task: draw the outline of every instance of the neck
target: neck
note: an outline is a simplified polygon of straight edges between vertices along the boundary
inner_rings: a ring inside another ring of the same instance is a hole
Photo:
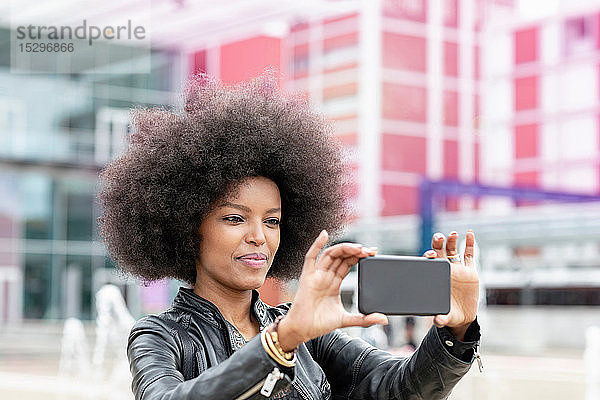
[[[240,291],[224,287],[215,283],[208,279],[202,279],[199,275],[193,290],[196,294],[213,303],[219,310],[225,319],[230,322],[236,327],[245,325],[252,322],[251,317],[250,307],[252,300],[252,290],[244,290]]]

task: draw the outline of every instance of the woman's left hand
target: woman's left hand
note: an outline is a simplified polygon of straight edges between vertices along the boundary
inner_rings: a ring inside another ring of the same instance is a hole
[[[454,231],[449,234],[447,241],[442,233],[435,233],[432,239],[432,250],[425,252],[424,257],[431,258],[447,258],[451,265],[451,304],[449,313],[434,316],[434,324],[438,327],[447,326],[456,337],[462,341],[467,328],[476,317],[477,313],[479,292],[479,280],[474,260],[474,247],[475,241],[474,234],[470,229],[466,235],[466,245],[462,258],[457,249],[458,233]]]

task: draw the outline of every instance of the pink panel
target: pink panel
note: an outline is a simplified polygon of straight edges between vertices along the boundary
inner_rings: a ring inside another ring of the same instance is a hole
[[[538,154],[538,124],[530,124],[528,125],[515,126],[515,159],[536,157]]]
[[[382,185],[382,196],[384,203],[381,215],[383,216],[400,215],[413,214],[417,213],[418,207],[418,191],[416,187],[412,186],[402,186]]]
[[[358,44],[358,32],[354,32],[346,34],[332,37],[323,40],[323,50],[325,51],[330,50],[335,48],[349,46]]]
[[[191,69],[192,73],[195,73],[208,72],[206,69],[206,52],[205,50],[201,50],[191,54],[191,62],[192,64]]]
[[[538,102],[538,76],[531,76],[529,77],[515,79],[515,108],[518,112],[520,110],[533,109],[537,108]]]
[[[426,72],[426,39],[422,37],[413,36],[383,32],[383,67],[422,72]]]
[[[265,68],[270,67],[281,68],[281,40],[276,38],[260,36],[226,44],[221,47],[220,76],[221,80],[226,83],[234,83],[248,80],[264,71]]]
[[[383,15],[387,17],[410,20],[421,22],[425,22],[427,17],[427,0],[413,0],[409,1],[403,0],[387,0],[384,2]]]
[[[426,139],[423,137],[405,136],[390,134],[383,134],[382,143],[382,169],[387,170],[418,173],[424,175],[426,171]]]
[[[518,30],[514,33],[515,51],[515,63],[518,64],[536,61],[538,58],[538,27],[532,27],[530,28]]]
[[[477,81],[480,77],[480,67],[481,69],[480,62],[480,47],[475,45],[474,50],[474,76]]]
[[[443,173],[445,178],[454,179],[458,179],[458,142],[455,140],[443,140]]]
[[[458,0],[443,0],[443,17],[444,25],[448,27],[457,27],[458,25],[459,12],[458,5]]]
[[[448,126],[458,126],[459,102],[458,93],[453,91],[444,91],[444,124]]]
[[[342,144],[348,146],[355,146],[357,143],[358,139],[356,133],[349,133],[351,134],[335,135],[335,139],[337,140]]]
[[[387,118],[407,120],[418,122],[426,122],[426,108],[427,102],[426,89],[422,87],[407,86],[398,84],[383,83],[383,117]]]
[[[457,43],[453,42],[449,42],[445,41],[444,44],[444,73],[446,76],[450,76],[454,77],[458,76],[458,47]]]

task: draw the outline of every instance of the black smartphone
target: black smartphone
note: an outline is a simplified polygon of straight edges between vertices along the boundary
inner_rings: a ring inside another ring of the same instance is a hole
[[[379,255],[360,259],[358,266],[358,310],[364,314],[378,312],[389,315],[428,315],[447,314],[450,310],[450,264],[447,260],[405,256]]]

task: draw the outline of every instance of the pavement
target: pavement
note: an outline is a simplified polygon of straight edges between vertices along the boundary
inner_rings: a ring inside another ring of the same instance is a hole
[[[50,400],[54,399],[69,400],[132,400],[128,367],[124,358],[114,357],[105,359],[101,368],[92,369],[90,365],[84,367],[81,360],[73,360],[66,368],[63,360],[63,372],[59,373],[61,342],[60,326],[44,326],[42,330],[30,329],[24,333],[17,330],[0,330],[0,400]],[[454,400],[480,400],[519,399],[570,400],[579,399],[596,400],[586,396],[586,378],[586,371],[582,351],[574,350],[547,351],[539,354],[505,354],[481,348],[484,371],[480,373],[475,362],[470,371],[456,386],[450,398]],[[87,327],[86,333],[93,338],[93,327]]]

